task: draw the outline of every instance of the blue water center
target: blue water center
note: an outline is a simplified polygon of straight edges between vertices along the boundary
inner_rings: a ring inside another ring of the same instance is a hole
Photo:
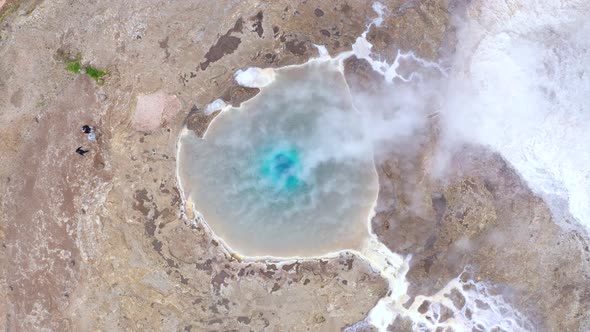
[[[301,179],[301,173],[302,169],[300,156],[298,152],[295,148],[288,148],[286,149],[276,149],[265,155],[262,161],[262,165],[260,171],[261,176],[275,189],[279,191],[286,191],[291,192],[298,188],[302,182]]]

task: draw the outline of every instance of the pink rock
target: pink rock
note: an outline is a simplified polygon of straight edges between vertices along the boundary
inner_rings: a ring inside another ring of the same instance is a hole
[[[148,95],[142,95],[138,96],[136,107],[132,120],[132,125],[136,130],[144,132],[150,132],[159,128],[166,123],[171,121],[181,108],[181,104],[178,98],[174,95],[167,95],[161,90]]]

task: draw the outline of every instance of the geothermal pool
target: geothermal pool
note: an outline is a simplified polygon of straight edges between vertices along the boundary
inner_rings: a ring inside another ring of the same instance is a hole
[[[585,105],[589,84],[587,53],[588,46],[586,18],[590,8],[571,1],[556,4],[550,1],[522,2],[516,11],[501,1],[481,1],[467,14],[465,25],[458,31],[459,43],[448,68],[418,58],[411,52],[398,52],[393,64],[385,62],[371,52],[372,45],[365,38],[371,25],[380,25],[386,8],[378,3],[372,4],[377,16],[352,46],[352,50],[330,58],[325,48],[318,47],[320,57],[304,65],[275,69],[250,69],[255,76],[238,84],[245,86],[265,86],[258,95],[238,108],[227,108],[212,122],[203,139],[186,129],[180,137],[178,156],[178,179],[190,206],[200,213],[211,230],[234,251],[244,256],[316,257],[347,249],[354,250],[389,282],[389,291],[359,324],[369,323],[384,332],[400,316],[410,319],[415,329],[432,331],[442,329],[527,331],[534,329],[534,324],[496,292],[493,284],[478,280],[466,271],[431,296],[420,295],[410,304],[406,277],[411,256],[404,257],[392,252],[369,232],[368,222],[379,188],[373,162],[373,144],[383,141],[392,144],[412,135],[412,129],[423,126],[430,111],[423,102],[432,102],[439,116],[441,150],[430,171],[444,171],[446,150],[466,143],[483,145],[499,153],[517,169],[529,186],[557,211],[565,200],[568,210],[582,225],[589,226],[588,191],[590,151],[582,142],[588,141],[588,114]],[[363,117],[353,108],[349,91],[341,71],[342,60],[352,55],[364,60],[391,85],[395,78],[408,83],[414,76],[417,89],[405,89],[397,85],[384,95],[356,104]],[[401,60],[412,60],[421,68],[406,78],[396,72]],[[450,300],[453,291],[461,293],[465,301],[461,309]],[[454,312],[451,320],[439,321],[443,306]],[[433,70],[441,73],[423,81],[419,70]],[[431,302],[427,313],[419,309],[423,299]]]
[[[361,115],[353,108],[348,88],[337,63],[311,61],[304,65],[287,67],[275,70],[275,80],[267,86],[254,98],[242,104],[240,108],[228,108],[214,119],[203,138],[199,138],[191,131],[185,131],[180,138],[178,168],[179,180],[187,198],[209,226],[231,249],[244,256],[305,257],[318,256],[345,249],[359,249],[368,236],[368,220],[378,192],[378,184],[370,142],[363,135]]]

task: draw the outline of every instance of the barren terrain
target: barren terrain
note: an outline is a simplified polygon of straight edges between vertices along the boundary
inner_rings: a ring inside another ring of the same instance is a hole
[[[331,55],[348,50],[376,14],[365,1],[119,1],[0,1],[0,217],[1,267],[0,296],[0,329],[8,331],[336,331],[361,320],[388,291],[386,282],[366,261],[348,252],[332,258],[291,261],[242,261],[221,247],[202,225],[187,217],[176,179],[176,141],[183,126],[202,134],[215,114],[205,115],[204,108],[218,97],[236,106],[259,91],[238,86],[233,79],[234,71],[252,66],[273,67],[302,63],[318,54],[313,44],[325,45]],[[528,189],[515,170],[498,155],[477,146],[467,146],[454,157],[450,181],[440,181],[424,172],[437,141],[436,129],[412,156],[392,154],[377,164],[381,189],[372,229],[393,252],[413,255],[409,273],[410,295],[433,294],[470,264],[477,278],[499,285],[507,300],[534,320],[541,331],[581,331],[590,329],[590,254],[586,235],[568,220],[555,220],[545,203]],[[366,37],[386,59],[399,48],[415,50],[418,55],[433,61],[453,49],[447,0],[415,1],[408,5],[395,1],[383,1],[388,13],[381,28],[372,28]],[[381,89],[378,76],[362,60],[349,60],[345,71],[352,89]],[[166,111],[147,121],[136,113],[138,101],[155,92]],[[66,62],[79,56],[83,64],[107,71],[102,85],[85,74],[66,71]],[[79,128],[85,124],[96,127],[97,141],[89,141]],[[392,330],[409,331],[409,324],[397,319]],[[79,145],[90,151],[82,157],[74,152]]]

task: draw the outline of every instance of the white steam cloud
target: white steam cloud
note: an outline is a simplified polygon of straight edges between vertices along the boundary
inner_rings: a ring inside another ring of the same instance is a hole
[[[590,25],[587,20],[590,15],[590,3],[586,1],[522,0],[518,1],[480,1],[472,4],[458,35],[459,43],[447,84],[446,101],[442,114],[443,133],[449,141],[479,143],[490,147],[504,156],[520,173],[534,191],[544,197],[552,207],[557,207],[561,201],[569,202],[570,213],[584,226],[590,227],[590,151],[588,145],[590,138],[590,74],[588,70],[590,66]]]
[[[448,67],[420,59],[411,51],[399,51],[393,63],[388,63],[372,52],[372,46],[366,39],[366,32],[361,35],[353,46],[353,51],[338,55],[334,60],[339,62],[352,55],[365,60],[391,84],[383,93],[358,93],[354,95],[354,105],[363,115],[362,142],[341,142],[333,152],[325,151],[325,158],[338,154],[345,158],[352,151],[369,146],[411,150],[424,138],[417,134],[428,125],[428,117],[435,113],[440,115],[441,145],[438,168],[431,171],[435,174],[444,174],[444,162],[452,149],[466,143],[484,145],[499,153],[514,166],[532,189],[546,200],[555,211],[565,202],[571,214],[581,224],[590,228],[590,151],[587,145],[590,140],[590,44],[590,2],[578,0],[537,0],[479,1],[470,2],[464,15],[454,17],[457,29],[458,45]],[[385,10],[381,4],[372,6],[379,16],[369,24],[380,26]],[[414,70],[404,74],[400,72],[402,63],[410,63]],[[240,75],[252,80],[246,73],[255,73],[251,68]],[[324,138],[339,140],[326,131]],[[265,73],[260,80],[268,80],[269,73]],[[342,119],[325,119],[328,123]]]

